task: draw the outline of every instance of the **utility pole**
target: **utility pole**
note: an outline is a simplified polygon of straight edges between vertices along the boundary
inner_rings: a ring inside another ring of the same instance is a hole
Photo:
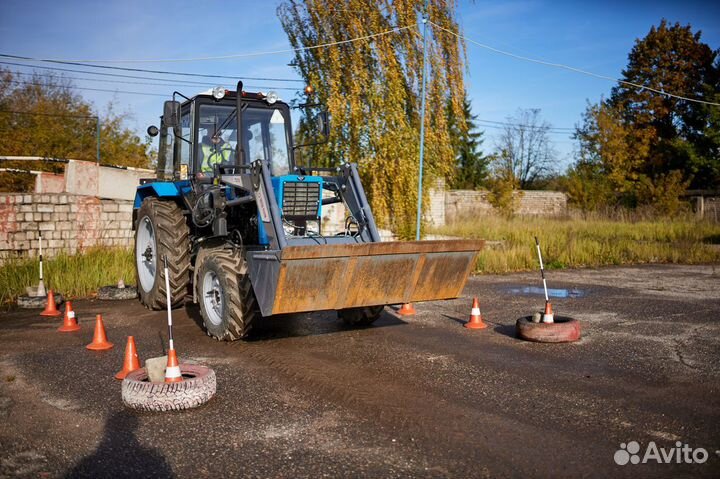
[[[424,0],[424,8],[422,20],[423,24],[423,59],[422,82],[420,126],[419,172],[418,189],[417,217],[416,228],[416,240],[419,241],[421,237],[422,202],[424,154],[425,132],[426,87],[427,39],[428,5],[428,0]]]
[[[100,130],[101,126],[100,125],[100,119],[99,115],[95,117],[96,119],[96,144],[97,142],[96,149],[96,161],[99,166],[100,162]]]

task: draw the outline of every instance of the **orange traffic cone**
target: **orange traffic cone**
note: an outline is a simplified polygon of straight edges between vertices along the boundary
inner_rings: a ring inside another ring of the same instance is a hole
[[[113,348],[113,343],[108,342],[101,314],[96,314],[96,321],[93,339],[91,343],[86,346],[87,349],[92,350],[98,351],[107,350]]]
[[[125,378],[129,373],[140,368],[140,364],[139,359],[136,348],[135,342],[133,336],[128,336],[127,345],[126,345],[123,369],[114,376],[116,379],[121,380]]]
[[[543,323],[554,323],[554,315],[552,309],[551,303],[548,301],[546,301],[545,309],[542,320]]]
[[[60,332],[72,332],[77,331],[81,329],[77,322],[75,313],[72,309],[71,301],[66,301],[64,318],[63,325],[57,330]]]
[[[482,317],[479,306],[479,302],[476,296],[475,298],[474,296],[471,312],[470,318],[468,322],[464,324],[464,327],[470,329],[482,329],[487,328],[487,324],[483,322]]]
[[[406,316],[409,315],[415,315],[416,311],[412,303],[405,303],[404,305],[403,303],[398,313],[400,315]]]
[[[47,301],[45,309],[39,314],[42,316],[59,316],[62,314],[57,308],[56,304],[53,290],[49,290],[47,296]]]
[[[183,380],[178,361],[177,356],[175,349],[168,349],[168,360],[165,373],[165,383],[169,383],[180,382]]]

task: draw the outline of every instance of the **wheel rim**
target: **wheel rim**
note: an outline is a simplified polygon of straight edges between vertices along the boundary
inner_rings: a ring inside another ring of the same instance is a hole
[[[209,271],[204,274],[202,288],[202,298],[207,318],[213,325],[217,326],[221,324],[222,320],[223,300],[223,291],[218,276],[213,271]]]
[[[149,217],[145,216],[140,222],[138,229],[136,245],[136,265],[138,273],[139,282],[144,292],[148,292],[154,287],[157,270],[157,249],[155,231],[152,223]]]

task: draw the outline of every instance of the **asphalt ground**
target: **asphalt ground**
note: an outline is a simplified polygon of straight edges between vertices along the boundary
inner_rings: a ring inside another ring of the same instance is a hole
[[[36,311],[18,310],[0,313],[0,477],[576,477],[719,477],[720,461],[720,269],[713,266],[646,266],[547,272],[555,314],[581,320],[583,340],[569,344],[536,344],[514,338],[514,321],[541,309],[544,302],[538,273],[472,277],[458,300],[417,304],[418,315],[400,318],[391,307],[368,329],[347,329],[330,312],[267,318],[258,324],[250,341],[219,343],[203,334],[195,307],[174,310],[176,348],[182,361],[195,361],[212,367],[218,375],[217,397],[198,409],[168,413],[139,413],[122,406],[119,382],[112,377],[121,367],[126,336],[134,334],[141,360],[162,355],[167,338],[165,311],[147,311],[136,301],[74,301],[82,331],[64,334],[56,332],[61,320],[41,318]],[[91,340],[95,314],[102,312],[113,350],[92,353],[83,347]],[[469,317],[472,296],[477,294],[488,329],[471,332],[460,325]],[[706,462],[689,464],[677,444],[703,457],[699,447],[708,452]],[[618,465],[614,458],[631,460],[635,441],[639,464]],[[673,456],[644,459],[652,446]]]

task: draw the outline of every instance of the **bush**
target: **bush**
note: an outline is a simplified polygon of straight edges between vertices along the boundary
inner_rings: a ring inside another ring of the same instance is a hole
[[[515,216],[523,192],[518,189],[519,183],[512,175],[504,174],[494,178],[489,181],[489,190],[488,201],[504,218],[509,219]]]
[[[677,215],[680,211],[684,203],[680,200],[680,196],[683,194],[690,184],[691,180],[684,180],[681,171],[675,170],[659,176],[652,180],[646,176],[640,177],[636,190],[639,204],[649,205],[656,209],[659,214],[672,217]]]

